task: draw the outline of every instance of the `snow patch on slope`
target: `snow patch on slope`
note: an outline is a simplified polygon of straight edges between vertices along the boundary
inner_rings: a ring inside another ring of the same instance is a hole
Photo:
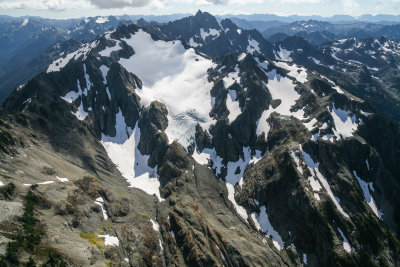
[[[290,56],[292,52],[293,51],[289,51],[285,49],[280,46],[279,45],[279,49],[280,49],[277,54],[277,55],[280,60],[292,62],[293,60]]]
[[[382,214],[377,207],[377,206],[370,192],[370,190],[373,191],[373,183],[371,182],[366,182],[360,178],[357,174],[355,170],[353,170],[353,173],[357,180],[363,192],[364,197],[367,203],[370,207],[374,213],[378,218],[382,220]]]
[[[229,112],[228,119],[230,123],[234,121],[241,113],[241,111],[239,103],[237,100],[237,95],[235,90],[228,90],[228,93],[226,101],[226,106]]]
[[[47,70],[47,73],[54,72],[58,72],[68,64],[70,60],[74,59],[75,60],[79,59],[82,55],[83,56],[83,60],[85,60],[92,49],[96,47],[98,45],[98,41],[96,41],[89,44],[86,44],[81,48],[76,51],[66,55],[64,58],[60,58],[52,62],[49,66]]]
[[[108,218],[108,216],[106,210],[105,210],[103,205],[104,203],[104,201],[102,197],[100,197],[96,199],[95,204],[100,206],[101,208],[104,220],[107,220]]]
[[[303,174],[303,169],[301,167],[300,163],[300,159],[293,150],[291,153],[291,156],[295,162],[297,170],[302,174]]]
[[[289,71],[288,75],[296,79],[298,82],[303,83],[307,82],[307,70],[303,67],[299,67],[295,64],[290,65],[285,62],[274,62],[274,64],[281,68],[285,69]]]
[[[350,253],[351,251],[352,250],[350,245],[347,239],[344,235],[341,229],[339,227],[338,230],[343,239],[343,247],[346,252]]]
[[[228,89],[230,87],[235,83],[239,83],[240,82],[240,78],[239,76],[240,70],[238,66],[235,66],[234,72],[230,72],[225,78],[223,78],[224,87]]]
[[[264,132],[265,134],[265,138],[267,138],[270,129],[270,125],[266,121],[274,111],[282,115],[289,116],[293,116],[301,120],[304,118],[304,110],[299,110],[295,112],[291,112],[291,107],[296,104],[296,102],[301,96],[294,90],[295,86],[289,78],[283,77],[276,73],[275,69],[267,73],[268,74],[269,79],[268,84],[264,83],[267,87],[273,99],[280,99],[281,103],[274,109],[270,106],[268,110],[264,111],[261,116],[259,121],[257,123],[257,128],[256,132],[258,136]]]
[[[331,109],[330,111],[328,106],[328,111],[329,111],[334,121],[335,127],[333,130],[335,136],[340,139],[341,138],[345,139],[346,138],[353,136],[353,134],[358,128],[358,124],[356,123],[356,119],[355,115],[354,115],[350,117],[350,111],[342,110],[338,108],[336,108],[334,103],[332,103],[332,111]]]
[[[103,78],[103,82],[106,86],[107,82],[107,78],[106,78],[108,73],[110,69],[107,66],[103,65],[99,68],[102,74]]]
[[[102,134],[102,140],[101,142],[105,149],[109,157],[130,185],[131,187],[140,189],[150,195],[156,195],[159,201],[163,201],[159,191],[160,184],[157,173],[157,168],[152,168],[148,166],[148,160],[149,156],[141,154],[137,147],[140,140],[140,129],[137,124],[133,130],[127,126],[121,111],[116,116],[116,135],[112,137]]]
[[[121,49],[120,45],[120,41],[118,40],[116,40],[116,44],[112,47],[107,47],[103,50],[98,53],[103,57],[110,57],[111,53],[115,51],[119,51]]]
[[[200,32],[201,38],[205,41],[208,36],[212,36],[213,38],[213,40],[217,38],[220,34],[220,33],[221,32],[216,29],[209,29],[207,33],[203,28],[200,28]]]
[[[267,214],[265,205],[260,208],[260,214],[253,213],[252,216],[251,216],[255,224],[256,228],[265,232],[266,236],[271,236],[274,245],[278,250],[282,250],[284,246],[284,243],[281,237],[277,231],[275,231],[269,220],[268,214]]]
[[[259,43],[259,42],[253,39],[249,38],[248,40],[248,44],[247,49],[246,48],[247,53],[254,54],[254,52],[262,53],[260,52]]]
[[[98,237],[103,238],[104,238],[104,242],[105,246],[118,246],[119,244],[119,239],[117,237],[108,235],[98,235]]]
[[[314,162],[310,155],[307,153],[301,148],[304,160],[306,163],[312,175],[317,178],[327,192],[329,196],[334,203],[336,207],[339,211],[344,217],[349,218],[349,216],[343,209],[340,205],[340,199],[335,196],[334,195],[326,178],[320,173],[319,168],[319,164],[318,162]],[[311,185],[315,191],[319,191],[321,189],[319,184],[315,178],[314,180],[310,181]],[[314,182],[314,187],[313,185]]]

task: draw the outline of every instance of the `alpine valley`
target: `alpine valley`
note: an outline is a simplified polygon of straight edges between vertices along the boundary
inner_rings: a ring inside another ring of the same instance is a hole
[[[0,109],[0,266],[400,266],[400,101],[400,43],[389,36],[363,36],[347,34],[337,25],[329,35],[318,26],[316,31],[303,31],[304,21],[274,26],[268,40],[259,31],[241,28],[229,18],[218,19],[208,13],[200,11],[195,15],[164,23],[138,21],[132,22],[100,17],[67,23],[38,31],[52,39],[47,49],[37,49],[35,55],[21,63],[25,68],[24,84],[17,87],[22,78],[17,70],[8,69],[14,76],[5,75],[11,83],[3,83],[8,95]],[[299,34],[289,31],[295,24],[299,26]],[[397,25],[386,25],[386,30]]]

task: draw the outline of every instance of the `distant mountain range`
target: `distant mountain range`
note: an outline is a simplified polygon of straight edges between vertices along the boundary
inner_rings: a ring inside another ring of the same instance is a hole
[[[351,16],[347,15],[335,15],[331,17],[313,16],[301,16],[297,15],[287,16],[280,16],[272,14],[261,14],[239,15],[231,15],[227,14],[222,16],[216,16],[219,18],[235,18],[253,21],[279,21],[287,23],[291,23],[296,21],[309,20],[315,20],[324,21],[332,23],[337,23],[360,22],[378,23],[385,24],[394,24],[400,22],[400,15],[387,15],[383,14],[375,15],[367,14],[356,17]]]
[[[57,44],[62,46],[64,50],[69,51],[66,47],[72,44],[73,49],[77,43],[83,44],[96,39],[106,32],[114,30],[121,25],[128,25],[132,23],[142,27],[159,24],[171,28],[169,21],[178,21],[188,14],[176,14],[171,15],[155,16],[128,15],[59,20],[36,17],[20,17],[0,16],[0,104],[4,101],[5,97],[15,88],[25,83],[48,65],[56,54]],[[379,38],[384,37],[391,40],[400,41],[400,25],[395,23],[400,21],[399,16],[385,15],[366,15],[356,18],[348,16],[334,16],[330,18],[326,18],[315,16],[294,16],[284,17],[273,15],[256,15],[225,15],[216,17],[218,23],[227,23],[226,17],[235,24],[234,28],[252,31],[253,36],[262,47],[262,52],[271,55],[272,49],[266,49],[274,44],[281,41],[290,36],[298,36],[303,38],[313,46],[319,46],[325,43],[352,37],[361,38]],[[221,54],[220,41],[216,42],[213,38],[209,40],[214,43],[214,55]],[[185,41],[200,45],[207,40],[202,38]],[[224,46],[233,47],[226,38]],[[242,45],[247,46],[246,38],[241,35],[244,39]],[[68,40],[76,41],[61,44]],[[170,29],[175,32],[179,29]],[[19,70],[18,76],[15,70]],[[269,41],[265,41],[262,36]],[[257,33],[254,29],[262,34]]]

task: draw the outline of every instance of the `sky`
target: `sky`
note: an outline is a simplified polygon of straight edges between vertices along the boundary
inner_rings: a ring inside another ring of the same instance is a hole
[[[364,14],[385,14],[400,15],[400,0],[185,0],[76,0],[0,0],[0,15],[21,16],[39,16],[51,18],[70,18],[85,17],[103,15],[120,15],[124,14],[135,15],[157,15],[182,13],[193,14],[198,10],[206,11],[214,15],[235,14],[274,14],[283,16],[292,15],[318,15],[326,17],[343,14],[357,16]]]

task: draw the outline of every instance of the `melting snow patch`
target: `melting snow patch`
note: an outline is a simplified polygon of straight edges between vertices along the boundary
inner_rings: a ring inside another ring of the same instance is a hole
[[[56,176],[56,177],[60,182],[65,183],[63,182],[67,182],[70,180],[67,178],[63,178]]]
[[[159,232],[159,224],[155,221],[152,219],[150,219],[150,220],[152,224],[152,228],[153,226],[154,231]]]
[[[296,101],[301,97],[294,88],[295,86],[291,80],[285,77],[282,77],[274,70],[268,73],[269,79],[267,86],[271,94],[273,99],[280,99],[281,101],[280,105],[273,110],[280,114],[290,116],[292,115],[297,118],[300,119],[304,118],[304,111],[300,110],[295,112],[290,111],[291,107],[296,104]]]
[[[292,52],[293,51],[289,51],[285,49],[280,46],[279,47],[280,51],[279,49],[277,56],[278,56],[280,60],[292,62],[293,60],[290,56]]]
[[[201,44],[200,44],[194,41],[193,37],[192,36],[189,41],[189,45],[192,47],[200,47],[203,45]]]
[[[361,110],[360,111],[359,110],[360,114],[366,117],[370,116],[372,114],[370,113],[365,112]]]
[[[281,115],[288,116],[293,116],[301,120],[304,118],[304,110],[299,110],[295,112],[290,111],[291,107],[296,104],[296,102],[301,96],[295,91],[293,82],[289,78],[283,77],[276,73],[276,70],[272,70],[272,71],[268,73],[269,79],[268,84],[265,84],[269,90],[273,99],[280,99],[281,103],[274,109],[270,106],[268,110],[264,111],[261,116],[259,121],[257,123],[257,128],[256,132],[259,136],[263,131],[265,134],[265,138],[267,138],[270,129],[270,125],[266,121],[274,111]]]
[[[59,71],[67,65],[71,59],[72,59],[76,60],[82,56],[83,56],[83,60],[85,60],[87,56],[92,49],[97,46],[98,42],[99,41],[96,41],[89,44],[84,45],[83,47],[78,50],[67,55],[64,58],[60,58],[52,62],[49,66],[47,70],[47,73],[53,72],[57,72]]]
[[[258,43],[257,41],[250,38],[249,38],[248,42],[247,51],[248,53],[253,54],[254,54],[254,52],[262,53],[260,51],[259,45],[259,41]]]
[[[244,159],[240,158],[237,162],[228,162],[227,166],[227,171],[226,182],[234,186],[235,186],[238,182],[241,187],[243,183],[243,179],[242,179],[244,172],[248,165],[251,159],[251,150],[248,146],[243,148]],[[239,170],[239,172],[236,171]]]
[[[109,100],[111,101],[111,94],[108,87],[106,87],[106,92]]]
[[[309,122],[307,123],[303,123],[308,130],[311,131],[315,128],[314,125],[315,127],[315,123],[316,125],[318,121],[316,121],[318,120],[314,118]]]
[[[81,88],[80,85],[79,80],[77,80],[77,82],[78,92],[72,91],[68,93],[63,97],[61,96],[62,99],[67,102],[71,104],[72,103],[80,96],[82,96],[83,93]]]
[[[205,32],[203,28],[200,28],[200,32],[201,38],[205,41],[208,36],[212,36],[214,40],[215,39],[220,35],[220,32],[218,30],[214,29],[209,29],[208,32]]]
[[[110,57],[111,53],[115,51],[119,51],[121,49],[120,45],[120,41],[116,41],[116,42],[115,46],[111,47],[107,47],[103,50],[98,53],[103,57]]]
[[[262,151],[257,150],[254,152],[256,152],[252,159],[249,162],[250,165],[252,163],[255,164],[262,158]]]
[[[303,174],[303,170],[300,165],[300,159],[293,150],[291,153],[291,156],[293,159],[295,161],[297,170],[302,174]]]
[[[261,159],[261,151],[256,151],[256,154],[252,159],[251,154],[251,150],[248,146],[243,148],[244,159],[240,158],[237,162],[228,162],[227,167],[226,165],[227,170],[227,174],[225,178],[228,192],[228,198],[234,205],[237,212],[243,219],[247,220],[248,217],[245,209],[237,203],[234,197],[235,191],[234,187],[238,182],[241,187],[243,184],[243,176],[244,172],[249,164],[258,162],[259,159]]]
[[[241,109],[240,108],[239,103],[237,100],[237,95],[235,90],[228,90],[228,93],[226,103],[227,108],[229,112],[228,119],[230,123],[234,121],[241,113]]]
[[[210,159],[210,154],[198,152],[197,147],[195,147],[195,151],[194,151],[192,156],[196,162],[200,164],[200,165],[204,165],[208,164],[208,163]]]
[[[117,132],[116,137],[111,137],[102,135],[102,140],[101,142],[111,160],[115,164],[122,175],[132,187],[140,189],[150,195],[155,194],[161,202],[163,200],[159,193],[160,182],[159,182],[156,168],[152,168],[148,166],[148,160],[149,156],[141,154],[137,147],[140,140],[140,128],[136,125],[133,131],[126,125],[122,112],[117,118],[116,128]]]
[[[231,87],[234,83],[239,83],[240,81],[239,75],[240,71],[239,67],[237,66],[235,66],[235,71],[228,74],[228,76],[223,79],[224,87],[227,88]]]
[[[96,199],[95,204],[99,205],[101,208],[104,220],[107,220],[108,218],[106,210],[105,210],[103,205],[104,201],[102,197],[100,197]]]
[[[104,244],[107,246],[118,246],[119,244],[119,239],[117,237],[108,235],[98,235],[98,237],[103,238],[105,239]]]
[[[198,151],[196,146],[194,154],[192,156],[199,164],[203,165],[208,164],[209,160],[212,162],[212,166],[215,171],[216,175],[220,175],[221,174],[221,170],[223,166],[222,163],[223,159],[217,155],[215,149],[210,149],[206,148],[201,152]]]
[[[265,137],[265,139],[267,139],[270,128],[270,126],[267,120],[272,112],[268,110],[264,110],[260,118],[257,122],[257,127],[256,132],[257,136],[261,135],[264,131]]]
[[[4,186],[4,184],[1,180],[0,182],[0,186]]]
[[[106,86],[107,83],[107,77],[106,79],[109,69],[107,66],[103,65],[100,67],[100,71],[102,72],[103,80],[105,81],[103,81]]]
[[[26,18],[26,20],[25,18],[20,26],[21,27],[23,27],[27,25],[29,21],[29,18]]]
[[[367,158],[365,162],[366,162],[366,164],[368,171],[370,170],[370,166]]]
[[[347,239],[344,235],[340,228],[338,228],[338,230],[343,239],[343,247],[346,252],[350,253],[351,251],[351,247]]]
[[[246,56],[246,53],[243,53],[239,55],[238,60],[238,61],[242,61]]]
[[[137,52],[131,58],[127,59],[121,58],[119,63],[129,71],[137,75],[143,82],[143,86],[141,90],[135,90],[144,106],[150,105],[153,101],[157,100],[165,104],[168,110],[168,127],[165,131],[170,142],[176,140],[181,143],[184,147],[188,147],[195,139],[195,125],[200,124],[203,129],[208,129],[214,120],[209,115],[212,108],[210,91],[214,85],[208,81],[208,69],[215,66],[212,61],[204,58],[196,54],[193,48],[186,50],[180,41],[154,41],[149,34],[141,30],[127,39],[123,40]]]
[[[228,194],[228,199],[231,201],[235,208],[238,214],[245,220],[247,220],[248,216],[246,211],[245,208],[244,208],[237,203],[234,197],[235,190],[233,185],[229,183],[226,183]]]
[[[275,231],[269,220],[268,215],[266,212],[266,208],[267,207],[263,206],[260,209],[260,214],[253,213],[252,216],[251,216],[258,230],[263,230],[268,237],[271,237],[274,245],[278,250],[282,250],[284,246],[283,240],[282,239],[278,232]]]
[[[267,61],[260,62],[258,58],[256,58],[256,60],[261,68],[264,72],[268,70],[269,62]]]
[[[382,214],[377,207],[375,202],[372,196],[371,197],[370,188],[372,192],[373,190],[373,183],[371,182],[368,183],[361,179],[357,174],[355,170],[353,170],[353,173],[357,180],[363,192],[364,197],[366,201],[374,213],[378,218],[382,220]]]
[[[357,129],[359,124],[355,123],[356,119],[355,115],[351,116],[351,118],[349,114],[352,112],[343,110],[336,108],[334,103],[332,103],[332,111],[331,109],[330,111],[328,106],[328,110],[332,116],[334,121],[335,127],[333,130],[335,136],[340,139],[341,138],[347,138],[353,136],[353,134]]]
[[[225,260],[226,260],[225,257],[222,252],[218,245],[216,245],[216,246],[220,253],[222,259]]]
[[[307,256],[304,252],[303,255],[303,263],[307,265]]]
[[[314,162],[313,160],[308,153],[307,153],[301,148],[302,153],[305,161],[312,175],[313,176],[309,177],[310,183],[314,191],[318,191],[321,189],[320,182],[321,183],[331,199],[334,203],[336,207],[339,211],[344,217],[349,218],[349,216],[343,209],[340,205],[340,199],[335,196],[334,195],[326,178],[320,173],[319,168],[319,164],[318,162]],[[320,183],[318,183],[318,182],[314,177],[318,179]]]
[[[86,113],[83,106],[83,102],[81,100],[81,103],[76,112],[72,112],[71,110],[71,112],[77,119],[81,121],[85,120],[88,115],[87,111]]]
[[[289,71],[288,75],[296,79],[298,82],[303,83],[307,82],[307,72],[305,68],[301,67],[297,67],[297,65],[295,64],[290,65],[285,62],[273,62],[279,67],[285,69]]]
[[[44,181],[46,182],[37,183],[37,185],[46,185],[54,183],[54,181]]]

